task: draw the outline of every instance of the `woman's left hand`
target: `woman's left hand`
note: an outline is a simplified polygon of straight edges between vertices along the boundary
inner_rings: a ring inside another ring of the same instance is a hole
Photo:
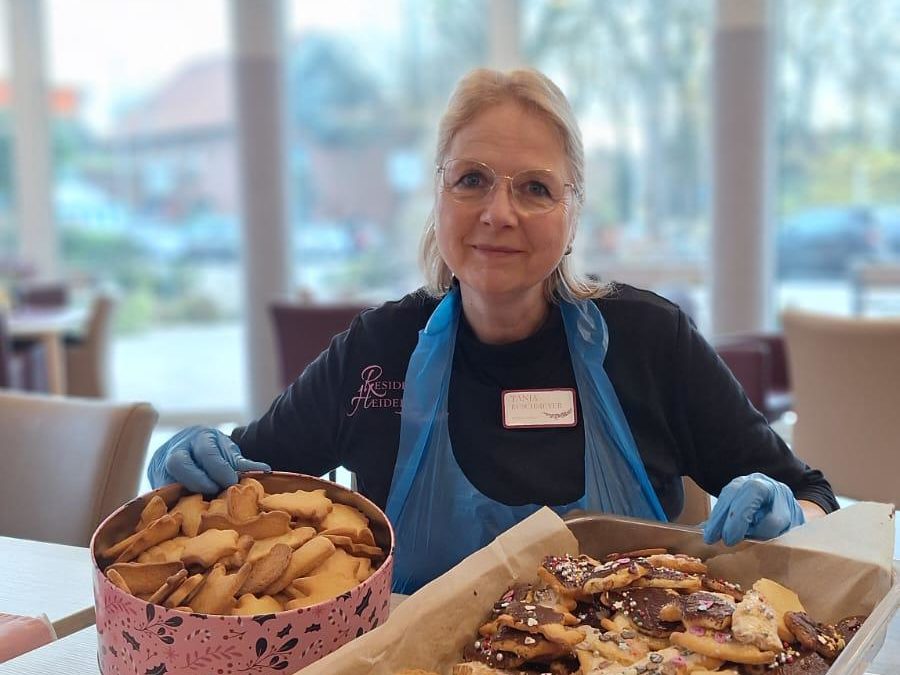
[[[761,473],[754,473],[749,475],[737,477],[724,487],[703,529],[705,543],[711,544],[721,539],[730,547],[746,537],[761,539],[771,539],[805,522],[804,512],[788,486]]]

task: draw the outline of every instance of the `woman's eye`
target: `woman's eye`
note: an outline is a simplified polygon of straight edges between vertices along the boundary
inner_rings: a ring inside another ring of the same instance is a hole
[[[538,181],[529,181],[525,186],[526,193],[531,196],[540,197],[552,197],[550,190],[542,183]]]
[[[462,176],[458,182],[459,185],[463,187],[467,187],[471,188],[480,187],[486,184],[484,176],[476,172],[471,172]]]

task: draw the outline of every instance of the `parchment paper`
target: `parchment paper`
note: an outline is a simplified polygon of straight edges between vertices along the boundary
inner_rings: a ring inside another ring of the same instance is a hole
[[[511,529],[403,602],[385,624],[299,672],[303,675],[392,675],[405,668],[417,668],[446,674],[460,660],[462,648],[475,634],[494,602],[514,581],[535,581],[537,568],[544,554],[578,553],[578,542],[555,512],[545,508]],[[892,504],[859,503],[797,528],[779,538],[706,559],[711,573],[740,583],[746,587],[764,575],[796,591],[811,615],[821,621],[833,621],[851,614],[868,614],[890,589],[893,582],[892,561],[894,529]]]

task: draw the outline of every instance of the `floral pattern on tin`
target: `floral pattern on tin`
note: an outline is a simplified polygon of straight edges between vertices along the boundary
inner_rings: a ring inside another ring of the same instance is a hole
[[[217,675],[268,675],[295,671],[331,652],[350,640],[379,625],[387,618],[389,607],[392,558],[388,558],[370,578],[352,590],[331,601],[296,610],[258,616],[226,616],[190,614],[147,603],[116,588],[95,567],[94,578],[98,640],[98,660],[103,675],[178,675],[201,672]]]

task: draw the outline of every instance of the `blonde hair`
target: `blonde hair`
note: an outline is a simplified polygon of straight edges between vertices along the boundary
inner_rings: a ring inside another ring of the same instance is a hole
[[[563,142],[572,182],[575,186],[573,203],[569,215],[573,238],[584,196],[584,151],[580,131],[572,109],[564,94],[548,77],[533,69],[522,69],[505,72],[482,68],[471,71],[458,82],[439,125],[435,165],[441,166],[456,134],[479,114],[492,106],[511,101],[540,116],[556,127]],[[607,287],[599,281],[576,273],[569,255],[564,255],[557,267],[545,280],[544,293],[548,301],[554,302],[560,299],[588,299],[605,295]],[[452,273],[440,254],[437,244],[435,211],[433,207],[427,219],[420,247],[420,261],[426,280],[426,291],[437,297],[444,295],[452,286]]]

